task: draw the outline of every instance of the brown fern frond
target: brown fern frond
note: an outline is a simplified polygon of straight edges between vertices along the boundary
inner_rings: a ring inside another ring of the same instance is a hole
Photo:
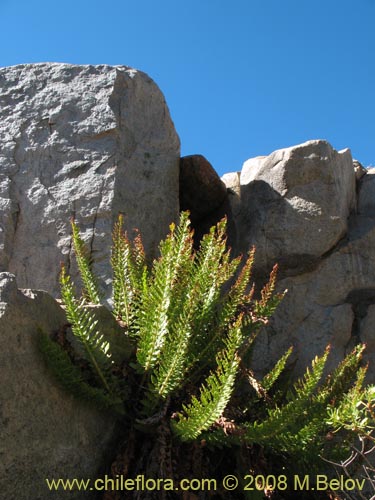
[[[275,289],[278,269],[278,264],[275,264],[270,274],[269,279],[269,280],[263,288],[262,287],[261,294],[261,299],[259,303],[260,306],[264,308],[267,304],[271,298]]]

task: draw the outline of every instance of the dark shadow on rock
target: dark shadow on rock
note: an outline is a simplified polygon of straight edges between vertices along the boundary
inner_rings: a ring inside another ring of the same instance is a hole
[[[188,210],[190,214],[191,225],[194,230],[194,241],[195,247],[198,247],[202,238],[214,224],[215,226],[225,215],[228,220],[227,231],[228,229],[228,245],[232,248],[236,246],[236,230],[231,205],[228,198],[227,188],[210,163],[201,155],[183,156],[180,161],[180,211]]]
[[[226,197],[226,187],[210,163],[201,155],[191,155],[180,158],[180,210],[189,210],[191,213],[191,220],[194,223],[211,213],[221,205]]]
[[[266,182],[261,180],[254,180],[248,184],[242,185],[240,194],[241,202],[241,208],[236,222],[239,245],[238,252],[243,253],[253,246],[256,246],[255,274],[260,278],[265,278],[276,262],[279,266],[279,279],[313,271],[324,256],[330,253],[339,242],[335,243],[331,248],[320,254],[317,250],[312,248],[310,253],[310,243],[313,236],[314,227],[304,212],[299,212],[288,199],[282,196]],[[315,244],[315,248],[319,245]]]

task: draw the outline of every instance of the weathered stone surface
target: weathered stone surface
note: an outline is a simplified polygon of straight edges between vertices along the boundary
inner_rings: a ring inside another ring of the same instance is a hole
[[[355,178],[351,155],[349,150],[337,152],[325,141],[310,141],[297,146],[276,151],[269,156],[251,159],[244,163],[240,178],[241,190],[241,212],[238,218],[238,232],[243,251],[253,245],[257,247],[257,266],[269,269],[276,261],[288,268],[299,267],[303,261],[313,262],[332,249],[347,232],[347,219],[356,202]]]
[[[293,353],[290,359],[293,365],[293,377],[301,376],[305,371],[307,366],[311,366],[312,359],[317,355],[322,355],[327,345],[331,344],[331,351],[327,363],[327,369],[333,369],[343,358],[348,351],[347,347],[351,339],[354,316],[351,305],[347,304],[326,307],[321,306],[300,293],[306,293],[303,284],[299,281],[293,283],[294,278],[290,278],[286,284],[283,280],[282,285],[289,284],[288,294],[272,319],[269,326],[262,331],[257,340],[252,360],[252,368],[259,374],[264,375],[290,346],[293,346]],[[296,307],[295,311],[291,311],[290,307]]]
[[[353,160],[353,164],[356,180],[359,181],[367,172],[367,170],[358,160],[354,159]]]
[[[48,500],[52,498],[62,498],[61,491],[53,493],[47,489],[45,478],[97,478],[112,440],[115,422],[108,414],[100,413],[61,390],[45,365],[37,348],[38,329],[48,333],[59,330],[66,322],[65,314],[55,300],[45,292],[18,289],[14,276],[8,273],[0,273],[0,378],[1,382],[0,401],[0,482],[1,498],[16,498],[20,500]],[[88,492],[69,493],[69,498],[80,499],[94,497]]]
[[[237,221],[241,212],[241,199],[240,172],[232,172],[223,175],[221,179],[227,188],[227,195],[220,214],[219,213],[221,219],[224,215],[227,217],[227,229],[228,237],[227,241],[233,252],[233,257],[238,253],[241,246],[237,232]]]
[[[0,270],[9,270],[16,275],[20,286],[47,290],[56,296],[58,292],[57,278],[60,260],[70,265],[71,248],[69,218],[74,215],[80,225],[85,239],[90,246],[95,270],[103,281],[109,282],[111,276],[108,258],[112,225],[119,212],[124,212],[126,228],[140,228],[147,250],[153,250],[168,230],[168,226],[178,215],[179,142],[163,96],[153,81],[143,73],[125,66],[79,66],[43,63],[10,67],[0,70]]]
[[[181,210],[189,210],[191,213],[191,218],[193,222],[199,221],[217,209],[224,201],[227,195],[226,187],[210,163],[201,154],[182,157],[180,161],[180,206]]]
[[[224,174],[221,178],[221,179],[224,183],[227,189],[229,189],[235,193],[239,195],[240,195],[240,178],[241,172],[231,172]]]
[[[269,326],[262,333],[254,352],[254,362],[257,370],[261,372],[271,365],[270,360],[274,361],[291,345],[295,345],[296,373],[302,374],[305,367],[316,354],[321,354],[328,343],[332,345],[329,367],[333,367],[350,351],[357,342],[364,341],[370,343],[366,355],[367,359],[373,359],[373,348],[369,338],[375,327],[372,315],[367,316],[370,307],[375,301],[375,218],[359,216],[352,216],[350,223],[350,230],[345,241],[334,252],[322,259],[313,271],[282,280],[278,285],[280,289],[288,289],[288,293],[276,313]],[[369,369],[368,380],[375,384],[375,365],[371,363]]]
[[[237,217],[240,213],[241,207],[241,193],[240,176],[240,172],[232,172],[223,175],[221,179],[224,183],[227,189],[227,195],[230,201],[230,204],[232,209],[232,213],[233,217]]]
[[[372,372],[375,370],[372,368],[375,364],[375,305],[374,303],[368,306],[366,313],[360,324],[360,330],[359,332],[360,340],[366,344],[366,348],[364,356],[364,361],[369,363]],[[375,380],[374,377],[370,377],[373,384]]]
[[[358,213],[365,216],[375,216],[375,169],[371,169],[360,181],[360,189],[358,197]]]
[[[323,353],[326,346],[331,345],[328,368],[333,368],[360,340],[369,343],[366,358],[371,361],[368,380],[375,383],[375,370],[371,331],[375,331],[375,324],[372,312],[375,296],[375,176],[371,170],[367,171],[357,161],[353,161],[348,150],[337,152],[326,141],[311,141],[301,145],[277,151],[266,157],[256,157],[245,162],[238,182],[235,173],[225,175],[223,179],[228,189],[228,198],[237,231],[237,253],[256,245],[256,269],[262,278],[275,262],[281,264],[279,290],[288,289],[288,293],[269,324],[259,336],[254,349],[253,366],[257,373],[265,373],[290,346],[294,346],[295,375],[301,375],[314,356]]]

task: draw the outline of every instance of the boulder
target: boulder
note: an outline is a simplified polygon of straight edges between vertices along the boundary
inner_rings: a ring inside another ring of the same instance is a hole
[[[326,369],[332,369],[360,340],[368,344],[366,359],[373,361],[372,332],[375,328],[372,311],[375,299],[375,175],[352,159],[349,150],[336,151],[325,141],[310,141],[300,145],[277,151],[266,157],[256,157],[245,162],[238,181],[235,173],[225,175],[223,179],[230,193],[229,200],[237,232],[237,253],[247,251],[251,246],[256,245],[256,262],[255,279],[263,279],[275,261],[280,264],[278,288],[288,292],[267,327],[263,329],[254,346],[253,368],[260,376],[268,371],[284,352],[293,344],[294,376],[302,375],[314,356],[321,354],[329,343],[332,349]],[[375,383],[375,365],[371,361],[368,374],[368,381]]]
[[[126,229],[137,228],[141,231],[147,251],[155,252],[157,245],[167,232],[169,224],[178,217],[179,141],[163,96],[157,86],[146,74],[126,66],[77,66],[66,64],[43,63],[0,68],[0,271],[10,271],[15,274],[21,287],[43,289],[57,296],[59,263],[65,262],[75,278],[76,270],[71,260],[70,216],[78,221],[94,262],[94,269],[102,282],[108,285],[111,279],[111,272],[108,258],[113,224],[119,212],[124,213]]]
[[[200,221],[220,207],[224,201],[227,195],[226,187],[212,166],[203,155],[199,155],[183,156],[180,161],[180,206],[181,210],[189,210],[191,214],[191,218],[194,223]]]
[[[347,219],[356,204],[355,177],[351,155],[349,150],[337,152],[325,141],[317,140],[277,151],[266,157],[259,157],[246,161],[241,172],[240,183],[241,212],[237,219],[237,231],[240,243],[239,251],[244,251],[255,244],[257,248],[257,266],[264,269],[270,269],[276,261],[284,268],[300,270],[301,264],[311,264],[333,248],[347,232]]]
[[[112,457],[115,422],[114,418],[75,399],[61,389],[45,365],[37,346],[39,330],[49,333],[61,331],[66,322],[65,314],[57,302],[46,292],[18,289],[14,275],[0,272],[0,378],[1,382],[0,401],[0,482],[1,498],[24,500],[47,500],[64,496],[61,492],[52,492],[47,488],[46,479],[95,479],[99,477],[100,469],[108,460],[108,453]],[[74,491],[68,495],[73,499],[94,498],[94,493]],[[107,325],[112,328],[110,320]]]

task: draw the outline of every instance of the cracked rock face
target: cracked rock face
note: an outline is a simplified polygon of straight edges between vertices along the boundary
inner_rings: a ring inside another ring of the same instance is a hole
[[[95,270],[102,282],[110,283],[111,274],[108,260],[111,230],[119,212],[124,213],[126,229],[140,229],[147,250],[153,252],[159,242],[167,233],[169,224],[178,217],[179,141],[163,96],[153,81],[146,74],[124,66],[79,66],[46,63],[14,66],[0,70],[0,271],[8,270],[16,275],[21,287],[44,289],[57,296],[59,264],[62,260],[70,267],[71,249],[69,218],[75,217],[91,250]]]

